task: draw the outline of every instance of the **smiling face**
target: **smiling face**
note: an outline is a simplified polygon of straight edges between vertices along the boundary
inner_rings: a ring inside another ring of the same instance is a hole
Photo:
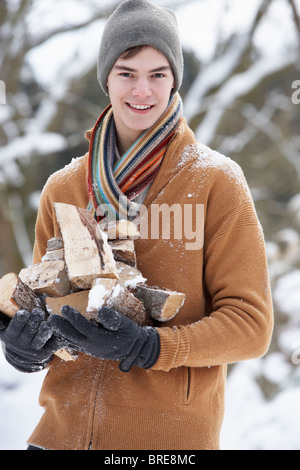
[[[120,153],[123,154],[138,138],[144,131],[152,126],[161,116],[167,108],[170,98],[171,91],[174,86],[174,76],[168,60],[162,53],[151,47],[147,46],[141,50],[138,54],[133,57],[125,59],[121,56],[116,62],[109,75],[107,84],[116,126],[118,144]]]

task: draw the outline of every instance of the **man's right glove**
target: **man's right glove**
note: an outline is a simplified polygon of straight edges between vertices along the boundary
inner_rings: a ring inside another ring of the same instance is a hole
[[[0,339],[2,343],[4,354],[8,363],[19,371],[28,373],[43,370],[51,359],[53,354],[60,349],[67,346],[67,342],[53,335],[53,330],[46,320],[44,311],[38,308],[30,312],[23,310],[18,311],[11,320],[0,311]]]
[[[66,305],[61,310],[63,316],[55,315],[51,315],[48,320],[55,331],[57,335],[61,335],[71,346],[76,351],[81,352],[102,359],[121,361],[119,367],[122,372],[129,372],[133,366],[149,369],[157,362],[160,352],[160,337],[158,332],[155,328],[149,327],[141,327],[129,318],[110,309],[104,307],[98,311],[98,323],[86,319],[75,309]]]

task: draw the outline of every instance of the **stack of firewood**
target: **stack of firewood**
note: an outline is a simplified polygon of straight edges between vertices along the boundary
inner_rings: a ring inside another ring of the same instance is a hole
[[[89,320],[97,321],[97,312],[102,306],[106,306],[128,316],[141,326],[153,325],[154,321],[165,322],[175,317],[185,300],[184,294],[146,285],[146,280],[137,268],[135,248],[135,241],[140,235],[135,224],[126,220],[105,224],[98,224],[91,213],[75,206],[61,203],[55,203],[55,211],[60,230],[60,237],[48,240],[47,251],[41,262],[21,270],[20,274],[10,273],[0,279],[0,311],[11,317],[20,309],[32,310],[37,307],[44,309],[46,313],[60,314],[62,305],[71,305]],[[74,360],[73,355],[64,350],[55,353],[65,360]]]

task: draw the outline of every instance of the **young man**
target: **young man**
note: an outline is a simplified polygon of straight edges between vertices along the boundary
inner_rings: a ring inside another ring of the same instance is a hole
[[[174,216],[180,214],[181,237],[171,231],[170,238],[145,236],[136,242],[138,267],[147,279],[148,284],[185,293],[186,300],[178,315],[167,324],[151,328],[142,328],[116,312],[104,308],[99,311],[100,326],[88,321],[68,305],[63,308],[63,317],[51,316],[47,322],[37,313],[19,312],[8,326],[2,322],[1,339],[5,343],[8,360],[22,370],[33,371],[48,365],[49,369],[40,396],[40,403],[45,409],[44,415],[29,440],[30,445],[48,449],[104,449],[191,450],[218,449],[224,409],[224,389],[227,364],[261,356],[268,350],[273,324],[272,305],[263,235],[246,181],[238,165],[196,141],[182,114],[182,104],[178,91],[181,85],[183,69],[182,53],[174,15],[168,10],[156,7],[145,0],[127,0],[120,5],[108,21],[103,35],[98,62],[98,79],[103,90],[110,95],[111,104],[100,117],[92,131],[86,134],[90,144],[89,153],[50,177],[43,191],[37,220],[34,262],[39,262],[45,252],[47,240],[59,234],[52,203],[63,202],[90,209],[98,214],[105,205],[110,217],[130,217],[141,203],[147,210],[147,223],[151,227],[152,207],[181,208]],[[56,347],[71,343],[79,357],[71,363],[52,356]],[[191,232],[199,239],[191,244]],[[199,212],[203,219],[201,224],[197,223]]]

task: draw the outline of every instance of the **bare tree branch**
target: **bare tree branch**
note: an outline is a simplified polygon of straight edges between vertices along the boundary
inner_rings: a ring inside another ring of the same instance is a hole
[[[294,0],[288,0],[288,2],[290,5],[292,9],[294,21],[296,26],[297,31],[298,35],[299,47],[300,50],[300,16],[297,10],[297,8]]]
[[[272,0],[262,0],[260,7],[258,9],[251,26],[247,32],[232,38],[226,49],[220,57],[216,57],[213,61],[204,68],[201,68],[199,73],[190,88],[185,99],[185,109],[186,117],[189,122],[201,111],[202,101],[204,97],[212,90],[224,84],[241,64],[245,55],[251,47],[254,34],[267,10],[270,5]]]
[[[75,31],[81,29],[98,20],[108,17],[121,2],[123,0],[117,0],[112,3],[108,6],[98,8],[97,13],[92,15],[91,17],[84,21],[77,24],[70,24],[64,25],[54,28],[35,38],[28,38],[28,39],[24,46],[24,51],[28,51],[34,48],[39,46],[54,36],[65,33],[71,31]]]

